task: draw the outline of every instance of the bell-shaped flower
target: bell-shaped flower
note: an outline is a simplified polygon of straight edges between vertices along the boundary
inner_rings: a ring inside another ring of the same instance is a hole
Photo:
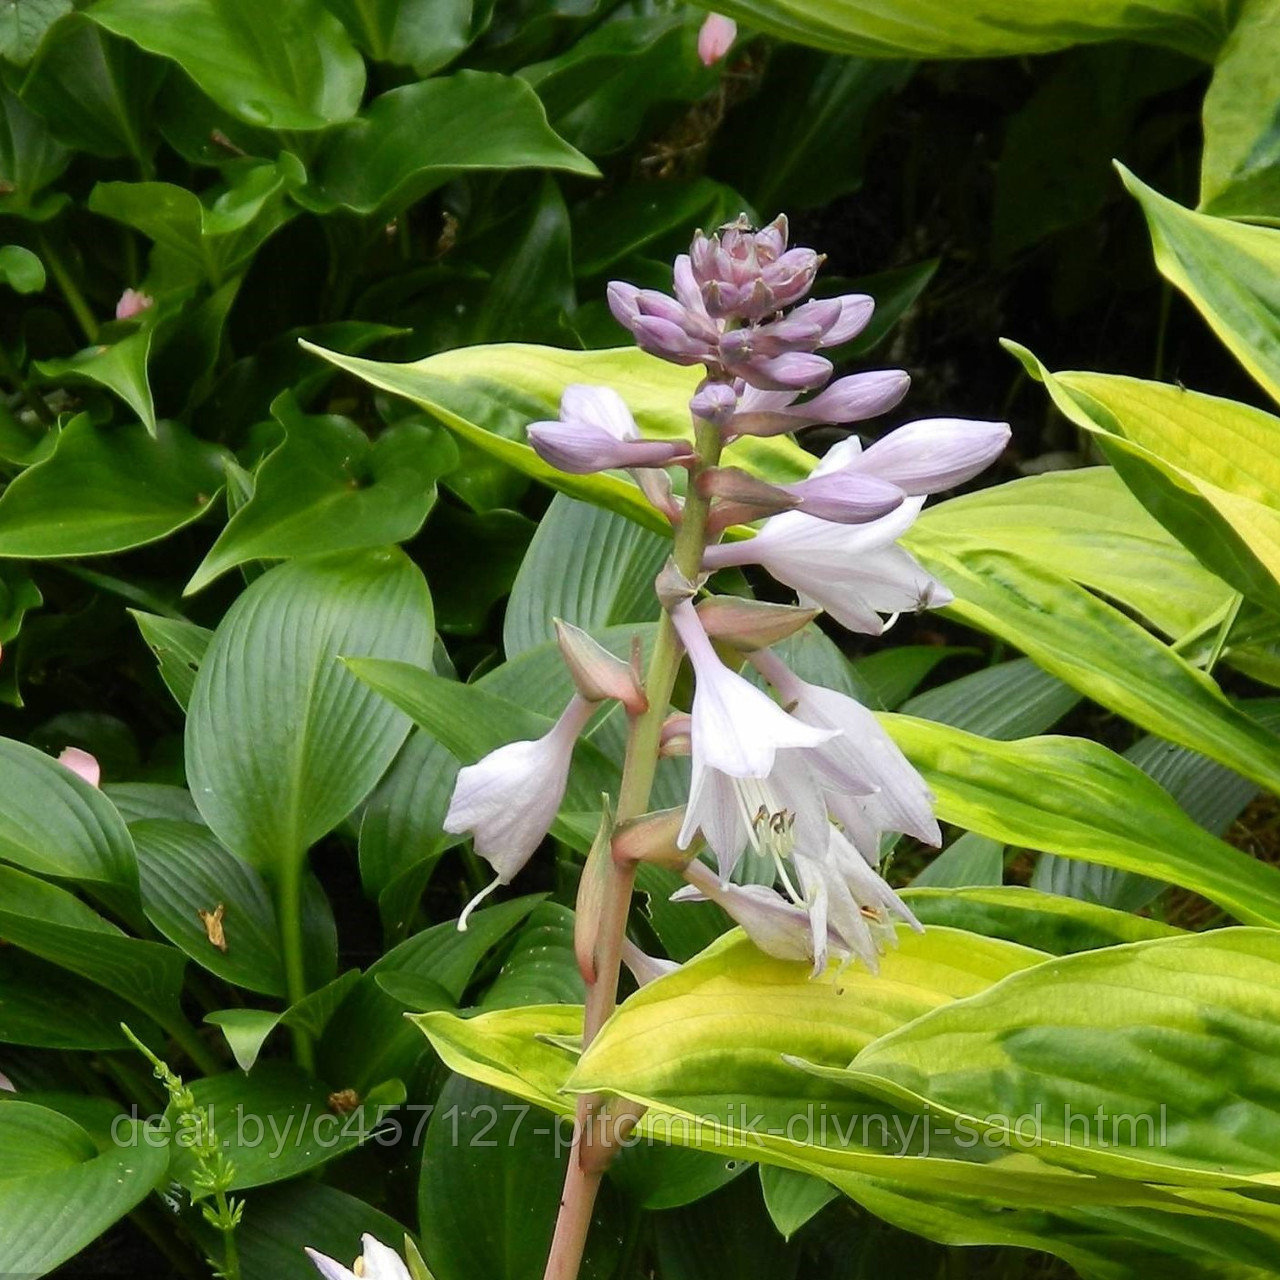
[[[872,476],[894,484],[910,495],[932,494],[962,484],[984,470],[1003,452],[1012,434],[1007,423],[942,418],[916,421],[897,428],[863,450],[847,441],[830,450],[825,461],[835,454],[834,464],[866,476]]]
[[[829,752],[842,758],[844,771],[867,782],[870,795],[829,794],[826,802],[852,842],[870,864],[877,864],[879,834],[888,831],[905,833],[933,846],[941,845],[941,835],[933,808],[933,797],[923,779],[867,707],[845,694],[803,680],[792,672],[777,654],[764,649],[752,655],[752,663],[766,677],[797,718],[815,727],[838,730],[841,735],[830,744]]]
[[[566,388],[561,400],[560,420],[531,423],[527,430],[529,442],[542,459],[559,470],[574,474],[584,474],[611,468],[662,467],[691,456],[690,446],[687,441],[643,439],[635,422],[620,395],[609,387],[574,385]]]
[[[768,519],[753,539],[709,547],[703,555],[703,569],[711,571],[733,565],[760,564],[776,579],[796,590],[802,604],[819,606],[848,629],[872,635],[882,634],[886,624],[881,616],[945,605],[954,597],[944,585],[927,573],[906,550],[894,544],[919,514],[924,498],[907,498],[897,509],[875,521],[859,524],[837,524],[797,511],[787,511]]]
[[[476,853],[489,861],[497,877],[468,904],[459,920],[459,930],[465,930],[470,911],[500,884],[508,884],[524,866],[548,832],[564,795],[574,745],[597,705],[576,693],[556,723],[541,739],[510,742],[460,771],[442,828],[452,834],[472,834]]]
[[[412,1280],[411,1274],[404,1262],[397,1253],[366,1232],[362,1237],[363,1252],[350,1269],[309,1247],[304,1250],[325,1280]]]
[[[810,915],[812,953],[816,972],[822,972],[832,954],[843,962],[859,957],[872,973],[879,971],[879,956],[888,947],[896,944],[895,916],[921,932],[923,927],[890,886],[870,867],[839,830],[830,826],[828,847],[819,858],[801,857],[795,860],[804,903]]]
[[[704,66],[711,67],[725,56],[732,46],[737,36],[737,25],[735,20],[714,12],[709,14],[701,26],[697,39],[697,53]]]
[[[677,845],[687,849],[699,830],[717,856],[723,877],[727,877],[748,844],[781,862],[798,843],[825,842],[826,813],[822,798],[823,784],[839,788],[847,782],[822,748],[839,732],[803,725],[754,685],[724,665],[717,656],[692,604],[687,599],[674,606],[670,614],[694,669],[696,683],[690,725],[692,772],[690,795]],[[856,779],[847,780],[851,789],[861,789]]]
[[[759,949],[769,955],[782,960],[809,961],[814,959],[811,916],[806,908],[791,901],[773,888],[757,884],[736,885],[722,880],[705,864],[694,860],[683,873],[690,883],[672,895],[672,902],[711,901],[720,906],[747,934]]]

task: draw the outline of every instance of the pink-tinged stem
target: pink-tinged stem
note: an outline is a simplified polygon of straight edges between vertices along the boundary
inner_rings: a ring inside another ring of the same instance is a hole
[[[575,1122],[575,1136],[544,1280],[577,1280],[600,1182],[616,1147],[616,1126],[634,1123],[634,1115],[612,1116],[602,1095],[594,1094],[579,1097]],[[617,822],[623,823],[646,812],[658,762],[662,731],[681,658],[681,647],[669,614],[664,614],[659,625],[645,685],[648,708],[632,722],[617,807]],[[584,1053],[616,1007],[622,952],[635,878],[635,863],[608,860],[595,953],[594,978],[587,986],[583,1039]],[[691,581],[699,572],[707,535],[709,503],[692,482],[700,471],[718,464],[721,445],[719,429],[695,419],[697,457],[672,555],[677,567]]]

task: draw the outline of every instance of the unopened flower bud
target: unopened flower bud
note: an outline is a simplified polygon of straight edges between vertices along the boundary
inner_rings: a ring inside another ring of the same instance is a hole
[[[690,756],[692,748],[692,721],[688,713],[673,713],[664,721],[661,732],[659,754],[665,758]]]
[[[710,67],[723,58],[732,46],[737,36],[737,25],[733,20],[718,13],[710,13],[702,24],[697,41],[697,49],[698,55],[704,66]]]
[[[630,714],[640,714],[647,708],[647,701],[631,664],[613,655],[583,630],[557,618],[554,623],[562,657],[579,693],[590,702],[613,700],[623,703]]]
[[[730,422],[738,403],[738,397],[732,386],[723,382],[707,381],[702,384],[690,401],[690,410],[693,415],[723,429]]]
[[[98,787],[100,783],[101,772],[99,763],[93,755],[76,747],[68,746],[58,755],[58,762],[63,765],[91,786]]]
[[[788,638],[799,631],[820,614],[819,610],[719,594],[702,601],[696,606],[699,617],[708,636],[745,652],[767,648]]]
[[[693,855],[692,849],[678,847],[677,840],[685,819],[685,808],[681,807],[652,812],[622,824],[615,829],[612,841],[612,854],[615,861],[622,863],[648,862],[681,871],[688,863]]]
[[[697,486],[700,493],[716,500],[708,524],[709,533],[716,534],[733,524],[757,520],[801,505],[801,499],[791,493],[784,487],[771,484],[739,468],[731,467],[713,467],[698,476]]]
[[[733,371],[753,387],[769,390],[809,390],[821,385],[831,376],[833,365],[824,357],[805,352],[789,352],[774,357],[756,356],[740,365],[733,365]]]
[[[144,292],[130,288],[126,288],[117,303],[115,310],[115,319],[120,320],[128,320],[137,316],[154,305],[154,298]]]

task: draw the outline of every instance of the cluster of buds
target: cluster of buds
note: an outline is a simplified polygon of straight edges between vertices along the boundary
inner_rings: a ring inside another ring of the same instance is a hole
[[[831,449],[802,481],[780,485],[718,460],[720,449],[742,435],[771,436],[813,425],[857,423],[896,406],[910,385],[905,371],[880,369],[831,380],[834,367],[819,351],[846,342],[866,326],[874,305],[864,294],[806,301],[822,259],[811,249],[788,247],[788,223],[782,218],[755,232],[742,219],[694,242],[674,263],[674,297],[617,281],[608,286],[610,307],[644,350],[674,363],[706,369],[689,405],[696,439],[645,439],[619,395],[605,387],[569,387],[557,421],[532,424],[528,440],[545,460],[568,472],[627,469],[653,504],[677,527],[688,517],[664,469],[688,470],[687,495],[699,494],[701,560],[660,574],[656,590],[696,680],[691,712],[669,715],[660,737],[661,753],[691,756],[691,783],[685,808],[633,820],[609,835],[615,861],[649,859],[681,871],[688,885],[676,896],[716,900],[768,953],[825,967],[829,960],[859,958],[873,970],[898,921],[920,927],[877,870],[883,835],[904,832],[935,846],[941,839],[927,786],[867,709],[843,693],[805,682],[772,649],[823,611],[851,630],[877,635],[901,612],[945,605],[953,597],[899,543],[930,494],[962,484],[996,459],[1010,438],[1007,424],[938,418],[908,423],[865,448],[853,434]],[[510,744],[461,773],[446,828],[470,832],[504,884],[548,831],[564,791],[573,741],[604,697],[640,707],[639,681],[612,657],[609,680],[576,676],[578,691],[558,723],[538,742]],[[695,602],[709,574],[733,565],[757,565],[799,594],[798,608],[716,596]],[[773,862],[774,885],[735,883],[734,872],[747,849]],[[712,641],[744,654],[776,698],[722,660]],[[652,977],[663,966],[631,953],[632,971]],[[578,956],[589,975],[594,950],[588,925]],[[724,529],[753,523],[753,536],[721,543]],[[579,635],[570,667],[582,667],[589,638]]]

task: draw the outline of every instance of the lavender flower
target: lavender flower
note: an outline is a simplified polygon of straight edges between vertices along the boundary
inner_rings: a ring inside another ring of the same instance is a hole
[[[809,302],[779,319],[776,314],[807,296],[822,258],[811,249],[787,249],[788,221],[782,216],[757,233],[741,218],[710,237],[697,233],[689,254],[676,258],[674,269],[674,297],[615,281],[608,286],[608,301],[615,318],[632,331],[640,348],[680,365],[705,365],[712,380],[740,379],[745,387],[797,393],[818,387],[832,375],[832,365],[815,351],[847,341],[868,322],[874,303],[864,294]]]
[[[630,412],[617,392],[607,387],[572,385],[562,395],[560,420],[533,422],[527,429],[529,442],[544,460],[561,471],[573,474],[584,474],[611,468],[662,467],[691,456],[689,444],[684,441],[643,439]]]

